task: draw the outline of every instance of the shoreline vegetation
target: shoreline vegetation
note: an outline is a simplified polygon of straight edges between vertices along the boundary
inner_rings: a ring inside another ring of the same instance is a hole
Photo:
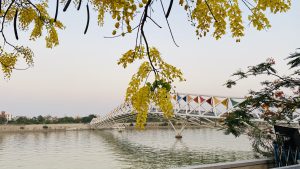
[[[89,124],[92,119],[96,117],[96,116],[92,114],[87,116],[79,117],[72,117],[68,116],[62,117],[54,117],[49,115],[47,116],[41,116],[41,115],[34,117],[19,116],[9,119],[6,118],[5,113],[0,114],[0,132],[26,131],[46,131],[67,130],[84,130],[89,129],[91,128]]]
[[[0,125],[3,124],[12,124],[21,125],[40,124],[59,124],[78,123],[90,123],[91,120],[97,116],[92,114],[91,114],[87,116],[79,117],[72,117],[68,116],[60,117],[54,117],[49,115],[45,116],[41,116],[41,115],[35,117],[17,116],[13,118],[8,119],[5,115],[5,111],[4,113],[0,114]]]

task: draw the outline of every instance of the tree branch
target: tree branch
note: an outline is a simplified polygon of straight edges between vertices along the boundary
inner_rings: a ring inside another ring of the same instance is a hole
[[[57,21],[58,13],[59,4],[59,0],[57,0],[56,5],[56,10],[54,20],[55,23]]]
[[[147,16],[154,24],[160,28],[162,28],[159,24],[154,21],[151,17]]]
[[[166,14],[165,15],[166,18],[168,18],[172,8],[173,2],[173,0],[170,0],[170,3]]]
[[[147,4],[145,6],[143,18],[141,22],[141,34],[144,40],[146,48],[148,59],[152,68],[155,73],[157,73],[156,70],[156,69],[153,64],[150,56],[150,51],[147,39],[144,32],[144,25],[146,21],[148,16],[148,12],[149,6],[152,0],[148,0]]]
[[[163,10],[165,17],[168,27],[170,34],[172,38],[174,44],[178,47],[180,46],[178,45],[177,44],[173,35],[169,22],[167,17],[166,16],[166,11],[165,13],[164,7],[162,1],[163,0],[160,0],[161,6]]]
[[[88,2],[86,6],[87,12],[87,20],[86,27],[84,33],[85,34],[86,34],[89,26],[90,17],[89,8]]]

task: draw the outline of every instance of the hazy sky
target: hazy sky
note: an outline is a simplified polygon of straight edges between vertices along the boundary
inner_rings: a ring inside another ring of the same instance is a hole
[[[10,112],[14,115],[26,115],[31,116],[40,115],[86,115],[91,113],[100,114],[106,113],[123,102],[126,89],[132,75],[137,70],[139,63],[132,64],[126,70],[116,64],[121,54],[134,47],[135,34],[123,38],[107,39],[103,36],[110,36],[114,24],[109,17],[104,26],[99,28],[96,21],[96,14],[92,14],[88,35],[83,35],[86,20],[84,7],[79,13],[70,8],[66,13],[60,13],[59,18],[66,24],[66,29],[59,32],[60,45],[52,49],[45,49],[44,37],[34,42],[27,41],[28,33],[19,33],[20,39],[19,43],[31,46],[35,53],[35,67],[25,71],[14,71],[10,80],[0,80],[0,109]],[[176,66],[182,70],[187,81],[183,83],[177,83],[177,92],[243,97],[251,89],[259,89],[259,79],[252,79],[243,81],[233,89],[228,89],[222,85],[229,79],[231,74],[240,68],[244,69],[248,66],[257,64],[272,56],[279,65],[275,66],[284,73],[287,69],[285,65],[287,61],[283,59],[300,46],[300,1],[294,0],[292,8],[288,13],[269,16],[273,28],[266,31],[257,31],[250,27],[246,26],[245,37],[238,43],[228,35],[217,41],[210,35],[197,41],[194,29],[187,20],[186,12],[178,5],[174,6],[170,18],[171,26],[175,37],[180,47],[176,47],[173,43],[163,19],[156,20],[164,27],[159,29],[149,22],[146,31],[151,46],[157,47],[167,62]],[[154,15],[161,16],[161,9],[157,9]],[[246,25],[250,22],[245,20]]]

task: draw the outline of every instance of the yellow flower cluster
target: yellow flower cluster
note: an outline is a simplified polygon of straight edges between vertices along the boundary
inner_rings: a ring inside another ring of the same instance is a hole
[[[156,93],[155,97],[153,97],[153,100],[158,107],[159,105],[159,107],[164,113],[164,117],[167,118],[171,118],[173,115],[173,106],[171,100],[172,99],[170,93],[164,88],[159,88]]]
[[[32,50],[30,48],[21,46],[19,47],[17,46],[15,50],[16,50],[16,54],[14,54],[18,57],[22,57],[28,66],[33,66],[34,61],[33,60],[34,54]]]
[[[119,60],[118,63],[119,66],[120,64],[125,68],[128,66],[126,65],[132,63],[137,59],[143,59],[144,57],[145,51],[144,47],[137,47],[133,50],[129,50],[125,53],[122,56]]]
[[[47,34],[45,38],[47,48],[51,48],[58,45],[59,41],[57,31],[57,29],[64,29],[63,24],[59,21],[54,22],[54,20],[49,14],[47,10],[48,8],[48,1],[44,0],[34,6],[20,6],[15,3],[11,5],[11,1],[2,1],[2,9],[1,14],[4,16],[3,9],[8,9],[5,18],[5,22],[4,27],[8,26],[11,21],[12,23],[17,13],[17,17],[18,21],[18,25],[21,30],[26,31],[29,29],[31,24],[33,24],[33,28],[30,36],[30,40],[35,40],[43,35],[43,29],[47,29]],[[33,65],[33,52],[27,47],[22,47],[15,46],[10,49],[14,50],[12,52],[8,52],[1,48],[0,64],[5,78],[10,78],[12,72],[15,68],[16,62],[20,59],[18,58],[23,58],[29,67]]]
[[[0,54],[1,52],[0,60],[0,64],[5,78],[10,78],[12,72],[15,67],[18,58],[23,58],[25,62],[26,62],[28,66],[33,66],[33,52],[28,48],[24,47],[20,46],[22,47],[16,47],[14,51],[15,52],[10,53],[3,51],[3,50],[0,46]]]
[[[150,98],[150,88],[147,86],[143,86],[136,92],[135,92],[131,98],[131,103],[134,109],[137,113],[136,123],[136,127],[143,129],[144,127],[144,125],[147,119],[147,114],[149,110]]]
[[[2,54],[0,57],[0,61],[2,69],[2,73],[3,72],[5,77],[9,78],[11,76],[12,70],[14,66],[15,65],[17,60],[17,56],[12,53],[5,53],[7,52],[3,53]]]
[[[43,29],[44,27],[47,31],[47,35],[45,39],[47,48],[51,48],[58,45],[59,43],[57,32],[57,29],[64,29],[64,28],[63,24],[59,21],[54,22],[54,20],[49,14],[47,10],[48,6],[48,1],[43,2],[35,5],[35,6],[38,10],[32,7],[19,7],[15,4],[11,6],[11,7],[8,11],[5,19],[7,23],[12,22],[12,21],[15,15],[17,9],[17,7],[19,12],[18,15],[18,21],[19,25],[22,30],[28,30],[29,27],[31,23],[34,23],[34,26],[30,36],[30,40],[35,40],[40,37],[42,36]],[[3,5],[8,5],[8,1],[7,3]]]
[[[194,9],[192,9],[191,16],[192,21],[196,22],[195,26],[196,28],[196,34],[200,37],[206,36],[207,32],[208,32],[212,29],[211,27],[213,24],[213,35],[216,39],[220,39],[226,32],[227,19],[228,17],[231,32],[233,38],[236,38],[236,41],[239,42],[241,37],[244,36],[244,28],[241,9],[239,3],[243,3],[247,8],[249,8],[251,14],[247,17],[251,23],[257,30],[261,30],[266,28],[270,28],[271,26],[268,19],[264,13],[268,8],[272,13],[285,12],[290,9],[291,5],[291,0],[254,0],[253,4],[251,4],[247,1],[229,0],[197,0],[196,5]],[[183,7],[183,1],[181,0],[179,2]],[[186,4],[184,7],[186,11],[187,9]]]
[[[242,13],[241,11],[237,0],[233,0],[233,1],[229,8],[228,12],[230,27],[231,33],[232,31],[232,36],[233,38],[237,38],[236,41],[239,42],[240,40],[239,38],[243,36],[244,36],[244,26],[242,22]]]
[[[253,14],[248,16],[248,19],[252,21],[252,25],[258,30],[261,30],[266,28],[270,28],[271,26],[268,19],[266,17],[264,13],[259,10],[255,8],[256,9],[252,10]]]
[[[290,9],[291,4],[291,0],[255,0],[255,1],[257,4],[256,8],[260,9],[264,11],[268,9],[269,8],[272,13],[283,12],[285,12]]]
[[[29,25],[36,19],[37,19],[37,12],[31,7],[27,7],[29,8],[22,8],[19,12],[19,23],[20,27],[24,30],[28,30]]]
[[[173,115],[173,106],[171,102],[171,97],[170,92],[172,83],[176,78],[183,82],[182,72],[175,67],[163,61],[160,54],[156,48],[150,48],[150,58],[152,64],[159,67],[159,69],[155,70],[151,66],[149,61],[143,62],[139,68],[137,73],[133,75],[126,92],[126,101],[129,101],[132,105],[135,113],[137,113],[137,120],[136,118],[137,127],[143,129],[146,122],[150,103],[153,103],[160,108],[163,112],[165,118],[171,118]],[[144,47],[140,47],[133,50],[130,50],[124,54],[120,59],[118,63],[124,67],[138,59],[140,60],[147,59],[147,55],[144,51]],[[148,79],[152,71],[153,73],[153,83],[150,83]]]
[[[121,0],[115,1],[117,0],[91,0],[90,2],[92,3],[94,7],[98,12],[98,23],[101,27],[104,24],[105,12],[107,12],[111,14],[112,19],[116,20],[115,24],[115,28],[112,32],[113,36],[114,35],[116,34],[118,29],[122,29],[121,30],[124,36],[125,34],[124,35],[125,30],[130,33],[132,32],[132,28],[130,22],[133,20],[137,10],[137,5],[135,1],[133,0]],[[125,24],[127,30],[123,27]],[[145,0],[143,0],[144,3]]]
[[[134,94],[138,92],[142,83],[146,78],[149,74],[151,70],[151,68],[149,62],[145,61],[147,62],[142,63],[137,73],[133,75],[131,80],[127,89],[126,96],[126,101],[128,101],[132,98]]]

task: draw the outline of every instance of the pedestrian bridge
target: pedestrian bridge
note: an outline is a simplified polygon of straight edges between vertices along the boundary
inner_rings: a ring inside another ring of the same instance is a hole
[[[182,131],[187,124],[215,124],[216,126],[215,120],[223,118],[233,109],[238,105],[245,100],[244,98],[221,96],[206,95],[194,94],[179,93],[172,95],[172,102],[174,110],[174,116],[169,122],[179,136]],[[108,128],[120,127],[125,125],[127,121],[136,118],[136,114],[133,109],[130,103],[124,103],[119,106],[110,112],[103,116],[99,117],[93,119],[90,124],[95,128],[103,129]],[[151,104],[149,109],[148,116],[149,117],[163,118],[163,113],[158,107],[153,104]],[[254,120],[259,121],[263,121],[262,116],[262,108],[250,112]],[[172,123],[172,121],[176,121],[183,124],[181,130],[177,130]],[[294,113],[293,121],[296,122],[300,120],[300,111]]]

